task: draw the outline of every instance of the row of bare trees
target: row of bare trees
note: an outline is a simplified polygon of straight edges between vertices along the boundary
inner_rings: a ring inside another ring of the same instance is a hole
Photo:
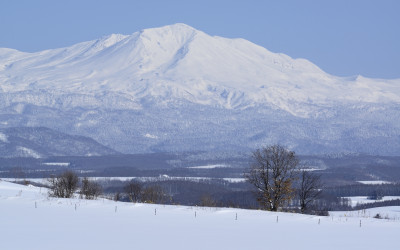
[[[87,177],[83,178],[80,185],[79,177],[72,171],[68,170],[56,176],[54,176],[48,179],[49,183],[49,195],[53,197],[65,198],[69,198],[73,197],[74,193],[80,188],[79,192],[80,198],[89,199],[95,199],[102,194],[102,189],[101,185],[94,181],[89,180]],[[124,187],[124,191],[129,200],[134,203],[138,202],[151,203],[163,203],[170,199],[169,195],[167,195],[161,187],[157,185],[143,187],[142,183],[136,182],[130,182]]]
[[[312,172],[301,169],[298,158],[295,153],[279,145],[273,145],[254,151],[252,156],[253,162],[245,175],[248,181],[254,185],[257,199],[260,204],[267,210],[276,211],[297,197],[299,202],[301,213],[306,212],[310,205],[320,194],[322,187],[320,177]],[[124,192],[126,196],[131,202],[160,203],[164,203],[170,198],[159,185],[148,186],[150,185],[143,186],[141,182],[130,182],[124,188]],[[75,172],[67,171],[59,175],[49,179],[50,186],[49,193],[52,196],[66,198],[70,198],[79,187],[79,179]],[[90,199],[94,199],[100,195],[102,191],[101,185],[84,177],[81,182],[79,194],[81,198]],[[202,199],[204,205],[214,205],[215,201],[208,199]]]
[[[79,187],[79,177],[72,171],[68,170],[56,176],[52,176],[52,177],[48,179],[50,185],[49,190],[49,195],[54,197],[65,198],[71,198],[78,189]],[[81,198],[90,199],[96,199],[102,193],[102,189],[101,185],[96,182],[92,181],[85,177],[82,181],[81,187],[79,193]]]
[[[294,152],[287,149],[280,145],[272,145],[255,151],[252,156],[253,162],[248,170],[245,174],[246,179],[255,186],[255,192],[258,202],[267,210],[276,211],[296,197],[299,199],[301,212],[303,213],[307,211],[309,204],[319,196],[322,186],[319,176],[300,168],[299,160]]]

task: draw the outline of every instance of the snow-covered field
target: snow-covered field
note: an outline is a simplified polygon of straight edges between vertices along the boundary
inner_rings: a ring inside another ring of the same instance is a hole
[[[374,181],[358,181],[359,183],[369,185],[375,185],[388,184],[392,184],[393,182],[378,180]]]
[[[49,166],[58,166],[63,167],[67,167],[71,164],[68,162],[45,162],[47,163],[42,163],[42,165]]]
[[[333,216],[323,217],[285,213],[275,213],[263,211],[223,208],[211,208],[124,203],[101,199],[94,201],[75,199],[47,198],[47,190],[29,186],[22,186],[0,180],[0,249],[60,249],[208,249],[345,249],[399,249],[398,235],[400,228],[400,207],[389,207],[371,210],[371,216],[380,212],[390,214],[391,219],[376,219],[366,216],[369,210],[364,213],[334,212]]]
[[[208,169],[221,168],[225,168],[229,167],[229,165],[223,164],[216,164],[212,165],[208,165],[198,166],[188,167],[186,168],[193,169]]]
[[[352,205],[353,207],[359,204],[362,204],[371,203],[383,201],[394,200],[400,199],[400,196],[385,196],[380,200],[376,200],[368,199],[368,197],[366,196],[353,196],[349,197],[344,197],[342,198],[346,198],[350,199],[351,203],[351,207]]]

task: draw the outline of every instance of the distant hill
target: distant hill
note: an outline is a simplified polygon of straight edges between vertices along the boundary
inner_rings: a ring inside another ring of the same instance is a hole
[[[40,158],[54,156],[95,156],[104,155],[119,154],[118,152],[99,143],[89,137],[72,135],[61,133],[51,129],[43,127],[14,127],[0,129],[0,157],[12,158],[13,157],[27,157]]]

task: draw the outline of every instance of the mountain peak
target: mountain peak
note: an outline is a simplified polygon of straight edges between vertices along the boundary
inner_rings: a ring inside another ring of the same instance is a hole
[[[172,41],[176,41],[180,43],[185,43],[188,39],[192,39],[195,35],[199,33],[204,33],[199,31],[192,27],[182,23],[174,24],[156,28],[145,29],[140,32],[140,37],[146,40],[156,40],[161,45]],[[136,33],[132,34],[135,35]]]
[[[177,32],[194,32],[198,31],[197,29],[193,28],[193,27],[183,23],[174,23],[176,24],[167,25],[159,27],[145,29],[142,31],[159,30],[169,30]]]

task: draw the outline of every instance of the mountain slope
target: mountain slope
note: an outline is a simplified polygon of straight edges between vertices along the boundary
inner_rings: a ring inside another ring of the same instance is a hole
[[[19,127],[13,128],[0,129],[0,157],[30,157],[39,158],[53,156],[84,156],[117,154],[119,153],[98,143],[91,138],[80,136],[75,136],[57,132],[48,128],[40,127]]]
[[[400,149],[399,135],[400,80],[368,79],[361,76],[344,78],[329,75],[305,59],[293,59],[286,55],[273,53],[246,40],[212,37],[183,23],[141,31],[130,35],[113,35],[63,48],[32,53],[25,53],[9,49],[0,49],[0,111],[4,120],[0,126],[45,126],[64,131],[71,129],[76,134],[88,135],[123,152],[136,152],[188,150],[240,150],[253,148],[266,143],[281,142],[305,153],[338,152],[344,151],[387,154],[392,154]],[[380,142],[370,148],[366,147],[366,142]],[[388,146],[387,140],[395,142]]]

